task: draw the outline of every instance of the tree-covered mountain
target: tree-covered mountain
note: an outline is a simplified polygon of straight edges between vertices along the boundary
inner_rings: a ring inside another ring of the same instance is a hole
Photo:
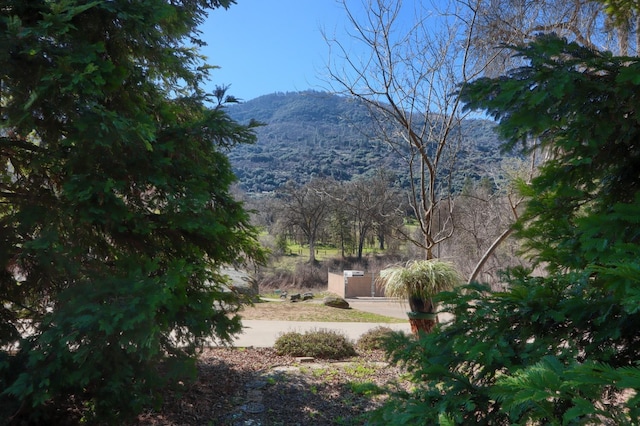
[[[266,124],[257,129],[258,142],[253,145],[241,145],[234,148],[229,156],[242,188],[248,192],[274,191],[289,180],[305,183],[315,176],[332,177],[338,180],[349,180],[371,173],[377,169],[385,168],[396,172],[401,185],[406,184],[406,164],[380,139],[375,137],[367,108],[353,99],[323,92],[306,91],[291,93],[276,93],[262,96],[246,102],[229,107],[230,116],[242,123],[254,119]],[[464,143],[458,157],[459,174],[460,180],[468,176],[475,177],[482,176],[488,167],[501,159],[498,137],[494,131],[495,124],[488,120],[465,120],[462,129]]]

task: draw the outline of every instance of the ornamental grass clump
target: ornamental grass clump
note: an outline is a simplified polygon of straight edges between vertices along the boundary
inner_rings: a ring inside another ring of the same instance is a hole
[[[395,266],[385,269],[380,272],[380,279],[384,287],[386,297],[408,298],[419,298],[425,300],[430,299],[437,294],[443,291],[449,291],[461,284],[463,280],[461,276],[452,263],[434,259],[429,260],[410,261],[404,266]]]
[[[410,261],[404,266],[396,266],[385,269],[380,272],[380,279],[384,288],[386,296],[392,297],[403,298],[408,301],[411,310],[408,314],[412,332],[416,335],[420,332],[430,333],[438,322],[436,311],[436,304],[432,298],[441,292],[452,290],[463,282],[462,278],[452,263],[434,259],[430,260]]]

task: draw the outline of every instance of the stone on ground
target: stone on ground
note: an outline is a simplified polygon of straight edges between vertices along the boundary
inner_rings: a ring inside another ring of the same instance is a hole
[[[328,296],[323,299],[323,305],[343,309],[347,309],[350,307],[348,302],[344,299],[338,296]]]

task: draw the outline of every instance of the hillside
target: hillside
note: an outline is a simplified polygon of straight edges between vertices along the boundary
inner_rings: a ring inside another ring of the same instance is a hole
[[[402,183],[406,165],[395,156],[386,144],[370,135],[365,134],[371,127],[366,108],[352,99],[321,92],[308,91],[292,93],[278,93],[267,95],[229,107],[229,112],[232,117],[242,123],[255,119],[267,124],[257,129],[258,142],[253,145],[238,146],[230,152],[229,156],[242,188],[248,192],[272,191],[291,179],[303,183],[315,176],[333,177],[338,180],[349,180],[380,168],[397,171]],[[481,168],[489,166],[500,159],[498,138],[494,132],[494,123],[486,120],[469,120],[464,123],[462,131],[465,136],[465,146],[460,156],[460,164],[465,171],[461,176],[478,176],[483,174]]]

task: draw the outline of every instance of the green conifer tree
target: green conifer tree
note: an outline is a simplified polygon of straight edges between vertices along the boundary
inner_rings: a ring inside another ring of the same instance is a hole
[[[405,361],[419,385],[410,393],[400,392],[375,416],[379,424],[476,424],[499,425],[522,424],[636,424],[640,414],[640,369],[638,365],[640,350],[640,176],[640,58],[620,57],[586,48],[553,36],[541,36],[536,42],[514,49],[529,64],[496,79],[480,79],[462,88],[469,108],[483,108],[498,119],[509,148],[531,149],[531,142],[549,154],[535,179],[523,188],[531,198],[521,219],[518,233],[535,261],[549,270],[542,276],[536,276],[518,268],[507,273],[508,290],[492,294],[486,286],[474,284],[442,297],[441,301],[455,317],[454,322],[416,342],[400,338],[392,342],[391,352],[397,361]]]
[[[210,71],[199,54],[197,26],[204,19],[207,8],[229,7],[231,0],[49,1],[7,0],[0,6],[0,263],[0,415],[53,424],[52,414],[73,402],[85,418],[117,423],[157,400],[158,388],[194,372],[196,348],[209,338],[227,340],[240,329],[238,296],[227,288],[219,267],[263,258],[244,207],[232,197],[228,189],[235,179],[224,150],[234,144],[254,142],[254,130],[231,120],[226,113],[224,88],[207,97],[200,86]]]

